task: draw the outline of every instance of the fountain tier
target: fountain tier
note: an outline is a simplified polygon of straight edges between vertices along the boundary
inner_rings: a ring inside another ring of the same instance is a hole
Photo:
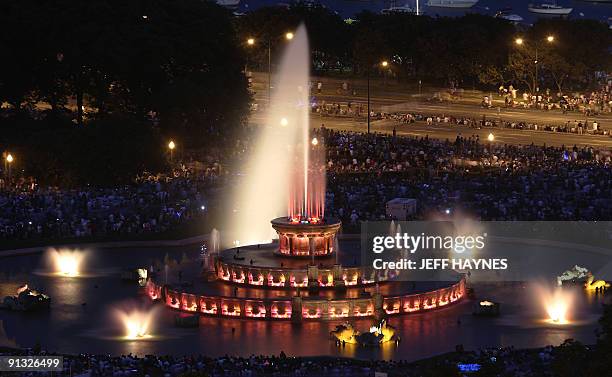
[[[279,238],[279,253],[286,256],[302,257],[323,256],[331,255],[334,251],[335,239],[342,224],[337,219],[329,218],[318,222],[294,221],[284,217],[280,217],[271,221],[272,226],[277,233]]]

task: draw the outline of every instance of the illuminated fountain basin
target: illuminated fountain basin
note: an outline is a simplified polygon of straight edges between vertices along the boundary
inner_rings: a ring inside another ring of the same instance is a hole
[[[73,277],[77,277],[82,276],[84,262],[86,258],[86,252],[82,250],[76,249],[71,250],[69,249],[57,249],[51,248],[46,253],[47,264],[54,275],[58,276]]]
[[[473,306],[468,302],[456,306],[448,305],[444,309],[391,317],[390,322],[404,341],[396,345],[390,341],[380,347],[335,347],[328,336],[341,321],[350,320],[359,331],[367,331],[373,322],[367,317],[356,319],[345,318],[334,321],[305,321],[299,327],[287,320],[267,323],[226,316],[201,316],[199,330],[175,328],[176,310],[168,310],[160,304],[154,321],[150,339],[125,340],[125,326],[111,314],[118,302],[132,301],[142,293],[136,285],[126,284],[118,278],[118,271],[142,263],[143,256],[152,257],[161,263],[168,252],[177,261],[185,250],[195,262],[200,252],[198,245],[175,250],[157,247],[145,248],[97,249],[87,263],[94,259],[98,270],[114,270],[117,274],[101,274],[92,278],[59,278],[28,273],[44,263],[41,255],[28,255],[0,259],[0,296],[15,294],[17,288],[27,281],[31,286],[49,294],[54,299],[49,314],[32,316],[0,311],[6,334],[0,329],[0,344],[13,338],[20,347],[32,347],[38,342],[45,348],[64,353],[88,353],[120,355],[132,352],[139,355],[154,354],[182,355],[200,353],[212,356],[263,354],[278,354],[282,350],[290,356],[326,355],[367,359],[415,360],[452,351],[456,344],[463,344],[466,350],[513,345],[517,348],[534,348],[550,344],[557,345],[569,337],[590,345],[597,341],[594,334],[601,311],[601,295],[580,294],[582,287],[576,287],[576,300],[570,315],[571,325],[544,324],[543,318],[547,317],[540,300],[531,296],[532,285],[491,285],[475,287],[477,295],[502,303],[502,316],[483,320],[472,315]],[[271,317],[290,316],[291,306],[275,297],[283,292],[267,290],[271,305],[265,309]],[[132,307],[144,310],[151,306],[149,299],[142,298]],[[198,303],[200,310],[215,311],[215,301],[206,299],[206,306]],[[233,286],[228,284],[220,294],[231,300]],[[398,303],[400,312],[408,302],[411,306],[414,301],[411,297],[407,302]],[[239,288],[239,294],[249,295],[250,290]],[[360,303],[360,311],[365,314],[368,308]],[[330,296],[322,293],[321,304]],[[18,277],[8,271],[21,271]],[[246,304],[242,312],[248,318]],[[303,259],[294,263],[309,263]],[[96,310],[109,306],[111,310]],[[80,305],[84,302],[89,304],[84,308]],[[461,326],[455,323],[461,317]],[[216,306],[219,313],[224,308]],[[252,296],[250,304],[255,307]],[[163,280],[163,267],[160,273]]]

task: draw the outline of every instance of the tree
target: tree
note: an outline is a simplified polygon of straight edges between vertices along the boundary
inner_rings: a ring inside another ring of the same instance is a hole
[[[360,37],[355,39],[353,47],[353,61],[357,72],[366,73],[371,71],[374,65],[376,65],[382,60],[389,56],[389,53],[382,32],[366,26],[359,29]]]
[[[595,350],[591,356],[590,354],[590,365],[588,371],[588,375],[608,375],[610,370],[612,370],[612,349],[612,304],[603,304],[603,313],[599,321],[599,328]]]
[[[537,86],[534,62],[534,57],[529,54],[525,49],[516,49],[510,53],[506,69],[509,73],[512,81],[522,83],[528,88],[528,92],[534,93]]]
[[[158,171],[165,166],[165,157],[166,145],[157,132],[150,127],[146,122],[127,116],[113,116],[92,121],[87,127],[79,129],[72,133],[66,141],[71,146],[64,155],[63,167],[66,175],[74,185],[84,185],[105,186],[131,183],[133,178],[144,171]]]
[[[563,93],[564,84],[568,81],[576,79],[583,75],[586,67],[580,63],[572,65],[560,54],[554,51],[550,51],[541,58],[543,70],[546,70],[550,75],[557,89],[557,93]]]
[[[236,28],[238,36],[251,62],[260,69],[267,69],[268,59],[268,43],[273,54],[277,51],[286,33],[295,29],[299,24],[304,23],[308,33],[313,69],[322,72],[339,70],[350,63],[351,31],[352,27],[346,24],[339,15],[324,6],[305,2],[297,2],[288,7],[261,7],[236,20]],[[254,38],[256,42],[253,46],[246,45],[247,38]]]
[[[547,58],[553,61],[553,65],[560,64],[556,67],[544,67],[544,73],[549,73],[551,80],[550,84],[558,85],[549,69],[554,69],[558,79],[564,78],[561,82],[562,87],[579,88],[586,88],[596,83],[597,79],[595,75],[597,71],[608,71],[612,63],[612,56],[609,52],[609,47],[612,43],[612,32],[605,23],[594,20],[540,19],[528,30],[527,37],[532,41],[544,41],[547,36],[553,36],[555,41],[551,44],[546,43],[542,45],[544,53],[540,59],[544,65]]]
[[[555,377],[571,377],[584,375],[584,373],[587,368],[587,363],[589,356],[589,350],[581,343],[572,339],[566,340],[559,346],[554,349],[553,359],[551,367]]]
[[[65,184],[82,183],[127,182],[142,168],[158,166],[156,157],[161,155],[160,139],[173,137],[185,148],[220,144],[228,140],[240,129],[248,110],[250,99],[243,71],[244,57],[237,40],[230,11],[212,2],[193,0],[130,2],[115,0],[60,0],[49,2],[34,0],[8,0],[0,4],[0,42],[5,53],[0,61],[0,102],[8,102],[20,114],[2,122],[8,130],[0,136],[15,150],[23,150],[21,163],[43,180],[56,183],[59,175]],[[39,121],[27,118],[26,106],[36,110]],[[87,126],[81,132],[72,122]],[[87,124],[83,116],[83,108],[87,109]],[[15,130],[17,124],[28,128]]]

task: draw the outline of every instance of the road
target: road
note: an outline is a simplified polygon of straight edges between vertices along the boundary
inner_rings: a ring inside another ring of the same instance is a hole
[[[432,102],[423,100],[424,95],[412,94],[409,88],[405,90],[395,87],[386,90],[380,82],[376,82],[371,86],[376,89],[371,91],[371,105],[376,112],[383,109],[387,112],[398,111],[414,112],[426,115],[447,115],[480,119],[484,116],[489,119],[498,119],[541,124],[563,125],[569,121],[585,121],[584,115],[576,112],[564,114],[560,111],[547,111],[520,109],[484,109],[477,104],[478,93],[470,92],[462,99],[449,103]],[[467,136],[478,135],[481,140],[486,140],[490,132],[494,134],[495,142],[512,144],[565,145],[592,146],[596,148],[612,150],[612,139],[608,136],[597,136],[496,128],[497,129],[475,129],[463,126],[439,125],[428,126],[423,122],[408,124],[399,123],[389,120],[380,120],[371,122],[371,131],[376,132],[391,133],[395,127],[398,135],[417,136],[428,136],[433,138],[454,140],[458,135]],[[324,91],[316,96],[317,100],[340,103],[365,103],[368,99],[358,94],[366,92],[359,82],[352,81],[358,95],[341,95],[329,88],[338,88],[342,82],[338,80],[328,79],[324,83]],[[363,132],[367,131],[366,121],[347,118],[323,117],[312,113],[311,122],[314,128],[323,125],[328,128]],[[267,100],[266,87],[266,75],[255,74],[253,83],[254,97],[261,110],[254,112],[249,120],[253,124],[263,124],[265,120],[265,108]],[[588,118],[590,123],[595,118],[603,129],[612,129],[612,114],[607,114],[602,116]],[[432,93],[432,89],[427,89],[427,93]],[[319,80],[313,77],[313,82]]]

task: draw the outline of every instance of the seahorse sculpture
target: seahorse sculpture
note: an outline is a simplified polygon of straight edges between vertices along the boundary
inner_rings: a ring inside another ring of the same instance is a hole
[[[348,344],[353,344],[357,343],[356,337],[360,334],[359,331],[355,330],[350,323],[347,322],[337,326],[335,330],[330,332],[331,337],[335,339],[340,342],[344,342]]]
[[[598,280],[594,281],[594,277],[590,272],[585,283],[585,288],[588,290],[594,290],[597,288],[601,289],[602,288],[609,288],[610,284],[603,280]]]

